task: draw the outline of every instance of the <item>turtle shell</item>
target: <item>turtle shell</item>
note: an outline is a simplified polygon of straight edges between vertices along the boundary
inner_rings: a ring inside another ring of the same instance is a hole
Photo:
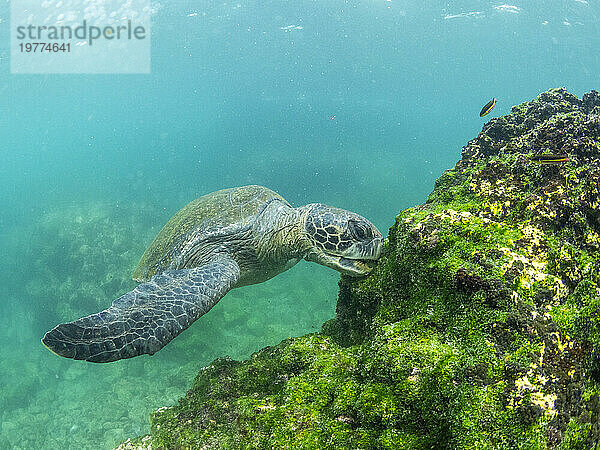
[[[156,267],[170,263],[173,247],[194,230],[199,230],[203,233],[209,234],[213,231],[236,224],[242,226],[250,222],[265,203],[274,198],[279,199],[288,204],[279,194],[267,188],[255,185],[220,190],[203,196],[189,203],[169,220],[157,235],[152,243],[146,250],[132,276],[133,280],[142,281],[147,280],[157,272]]]

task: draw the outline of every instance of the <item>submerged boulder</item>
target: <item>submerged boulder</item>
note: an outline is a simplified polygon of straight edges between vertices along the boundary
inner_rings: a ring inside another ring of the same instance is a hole
[[[563,89],[553,89],[486,124],[480,134],[463,148],[462,159],[439,178],[426,204],[401,211],[390,231],[383,256],[371,276],[363,280],[341,279],[336,318],[324,324],[322,332],[291,339],[256,353],[247,361],[217,360],[199,373],[192,387],[177,406],[159,409],[151,415],[151,435],[125,442],[123,448],[592,448],[600,439],[600,95],[594,91],[579,99]],[[529,158],[546,153],[566,153],[571,161],[554,165],[538,165]]]

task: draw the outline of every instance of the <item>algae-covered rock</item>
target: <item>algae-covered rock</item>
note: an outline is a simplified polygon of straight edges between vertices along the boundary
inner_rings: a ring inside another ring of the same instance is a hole
[[[188,394],[174,407],[162,408],[151,415],[151,435],[124,443],[123,448],[548,448],[593,448],[600,439],[600,297],[598,270],[600,266],[600,96],[594,90],[580,100],[561,88],[542,93],[536,100],[514,107],[510,115],[490,120],[479,135],[464,147],[461,161],[440,177],[426,204],[400,212],[386,242],[384,255],[371,276],[363,280],[341,278],[337,317],[324,325],[322,332],[288,340],[256,353],[247,361],[218,360],[200,372]],[[548,166],[531,162],[530,157],[548,152],[569,154],[570,162]]]

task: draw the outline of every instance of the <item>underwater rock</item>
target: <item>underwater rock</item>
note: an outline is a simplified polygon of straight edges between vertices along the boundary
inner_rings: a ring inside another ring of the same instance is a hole
[[[200,372],[191,388],[178,405],[157,410],[151,416],[151,435],[125,442],[120,448],[593,448],[600,440],[600,147],[600,96],[595,90],[580,99],[562,89],[552,89],[532,101],[513,107],[511,114],[488,121],[480,134],[463,148],[462,159],[439,178],[426,204],[402,211],[391,228],[383,256],[373,273],[363,281],[341,277],[336,317],[325,324],[321,332],[283,341],[278,346],[265,348],[245,361],[217,360]],[[530,157],[548,152],[569,154],[570,162],[546,167],[530,161]]]

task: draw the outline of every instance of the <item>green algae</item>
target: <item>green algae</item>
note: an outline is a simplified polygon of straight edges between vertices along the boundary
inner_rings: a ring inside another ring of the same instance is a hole
[[[509,115],[488,121],[480,134],[463,148],[462,159],[439,178],[426,204],[400,212],[391,230],[381,260],[367,280],[341,279],[336,318],[324,324],[321,333],[290,339],[256,353],[247,361],[217,360],[198,374],[191,390],[173,407],[160,409],[151,415],[151,435],[124,443],[122,447],[187,448],[539,448],[587,449],[596,446],[600,438],[600,307],[598,277],[600,261],[600,209],[598,183],[600,172],[600,96],[594,90],[580,100],[563,89],[553,89],[526,103],[514,107]],[[535,165],[528,158],[548,151],[569,153],[571,163],[551,167]]]

